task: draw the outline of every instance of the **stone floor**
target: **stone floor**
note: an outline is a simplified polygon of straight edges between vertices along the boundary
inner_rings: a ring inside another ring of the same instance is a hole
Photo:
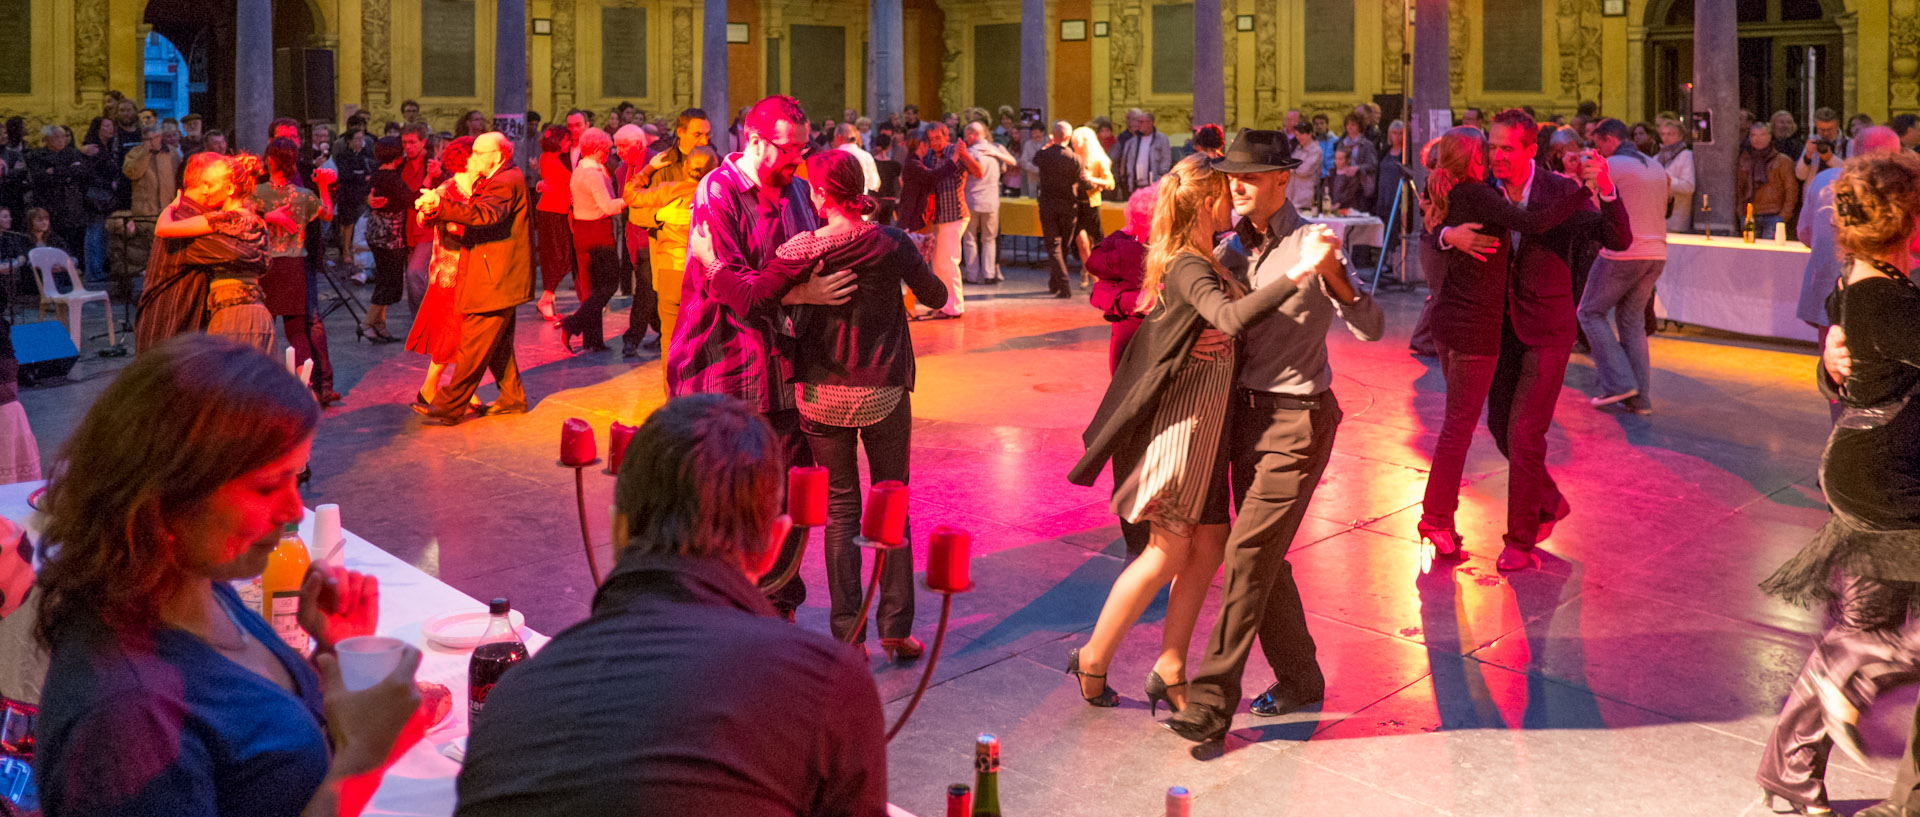
[[[1812,350],[1678,331],[1654,339],[1656,415],[1606,415],[1585,406],[1594,386],[1590,361],[1576,356],[1550,439],[1549,464],[1576,509],[1546,544],[1541,568],[1506,577],[1493,570],[1508,471],[1482,430],[1469,459],[1460,522],[1473,558],[1452,570],[1419,577],[1413,526],[1443,400],[1438,368],[1405,352],[1419,295],[1388,292],[1389,338],[1367,345],[1336,329],[1330,341],[1344,419],[1332,464],[1291,554],[1330,687],[1322,710],[1267,721],[1241,715],[1223,753],[1197,760],[1185,743],[1138,714],[1141,681],[1157,649],[1162,609],[1156,604],[1125,643],[1112,673],[1122,707],[1089,709],[1060,670],[1067,648],[1083,640],[1122,561],[1104,484],[1085,490],[1064,481],[1106,382],[1107,327],[1084,301],[1046,298],[1038,270],[1011,266],[1007,286],[971,289],[965,320],[913,324],[919,359],[912,508],[918,532],[946,523],[974,532],[979,591],[958,597],[933,687],[890,750],[890,798],[919,815],[941,814],[944,785],[970,779],[970,739],[991,730],[1004,744],[1003,803],[1011,814],[1157,815],[1165,787],[1187,785],[1199,814],[1739,815],[1765,813],[1751,779],[1762,739],[1818,624],[1815,615],[1763,598],[1754,584],[1811,535],[1825,517],[1814,474],[1829,422],[1811,382]],[[517,347],[534,411],[445,429],[421,427],[405,404],[419,385],[424,361],[395,347],[356,344],[344,312],[329,322],[345,403],[327,413],[314,447],[312,503],[339,502],[348,527],[473,596],[509,595],[536,628],[555,634],[587,613],[592,588],[581,553],[569,476],[553,464],[561,419],[636,422],[661,401],[661,369],[650,353],[636,364],[607,353],[570,357],[528,306],[523,308]],[[68,383],[29,389],[21,396],[49,458],[122,360],[87,358]],[[1869,769],[1837,757],[1828,779],[1843,814],[1885,795],[1889,758]],[[921,673],[874,660],[890,716],[903,707]],[[1875,715],[1874,746],[1896,755],[1910,704],[1889,702]],[[604,542],[612,479],[588,474],[593,538]],[[800,623],[825,630],[824,577],[816,556],[803,573],[813,592]],[[917,630],[930,642],[940,603],[922,591]],[[1255,659],[1246,686],[1257,692],[1271,676]]]

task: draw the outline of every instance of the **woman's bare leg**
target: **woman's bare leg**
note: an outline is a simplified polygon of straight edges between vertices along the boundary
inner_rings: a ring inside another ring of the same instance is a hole
[[[1196,526],[1183,564],[1172,582],[1163,632],[1162,652],[1154,667],[1161,679],[1169,685],[1179,684],[1187,680],[1184,669],[1193,633],[1208,590],[1222,563],[1228,528],[1227,524],[1209,524]],[[1170,686],[1169,697],[1176,708],[1184,708],[1186,701],[1186,686]]]
[[[1105,675],[1120,642],[1162,587],[1171,582],[1188,560],[1189,538],[1176,535],[1157,523],[1151,526],[1148,546],[1116,579],[1088,641],[1080,650],[1080,668],[1086,674]],[[1102,692],[1102,680],[1081,678],[1083,698]]]

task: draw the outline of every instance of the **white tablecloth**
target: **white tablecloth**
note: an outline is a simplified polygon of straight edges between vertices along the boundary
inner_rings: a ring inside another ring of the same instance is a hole
[[[1364,246],[1383,247],[1384,224],[1381,219],[1373,215],[1361,213],[1348,216],[1326,215],[1325,216],[1302,213],[1303,219],[1309,222],[1328,225],[1340,236],[1345,247]]]
[[[423,657],[417,678],[447,685],[453,696],[452,712],[443,724],[431,731],[390,769],[364,814],[439,817],[452,814],[455,804],[455,782],[460,766],[438,752],[440,747],[467,734],[467,670],[470,651],[451,651],[427,644],[422,631],[425,620],[440,613],[468,609],[483,610],[487,606],[347,531],[344,558],[348,568],[377,576],[381,590],[379,634],[404,640],[422,649]],[[37,542],[40,528],[38,516],[27,504],[27,496],[45,483],[32,482],[0,486],[0,514],[26,528]],[[531,651],[543,646],[549,638],[526,627],[521,632]],[[302,538],[311,543],[313,515],[309,510],[301,527]],[[344,522],[351,522],[353,510],[343,508]]]
[[[1668,234],[1668,258],[1657,288],[1656,315],[1673,321],[1749,335],[1807,341],[1817,341],[1816,331],[1795,315],[1810,249],[1794,240],[1779,245],[1766,238],[1749,245],[1734,237],[1707,237],[1696,235]]]

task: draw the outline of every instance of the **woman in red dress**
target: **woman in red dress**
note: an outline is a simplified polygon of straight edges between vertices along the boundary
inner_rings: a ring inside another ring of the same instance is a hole
[[[455,287],[457,283],[459,262],[465,250],[461,243],[464,229],[461,225],[442,222],[437,224],[429,269],[429,285],[406,341],[405,349],[430,357],[424,382],[416,396],[416,403],[429,406],[435,398],[442,375],[457,353],[461,339],[462,314],[455,308]],[[476,178],[467,168],[474,141],[473,137],[460,137],[445,145],[440,157],[442,166],[454,176],[440,186],[440,196],[463,201],[471,194]]]

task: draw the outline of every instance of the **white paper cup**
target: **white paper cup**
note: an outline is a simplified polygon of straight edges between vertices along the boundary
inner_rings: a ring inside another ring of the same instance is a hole
[[[404,651],[405,642],[395,638],[379,636],[361,636],[344,639],[334,646],[343,682],[348,691],[358,691],[368,689],[388,677],[399,664]]]

